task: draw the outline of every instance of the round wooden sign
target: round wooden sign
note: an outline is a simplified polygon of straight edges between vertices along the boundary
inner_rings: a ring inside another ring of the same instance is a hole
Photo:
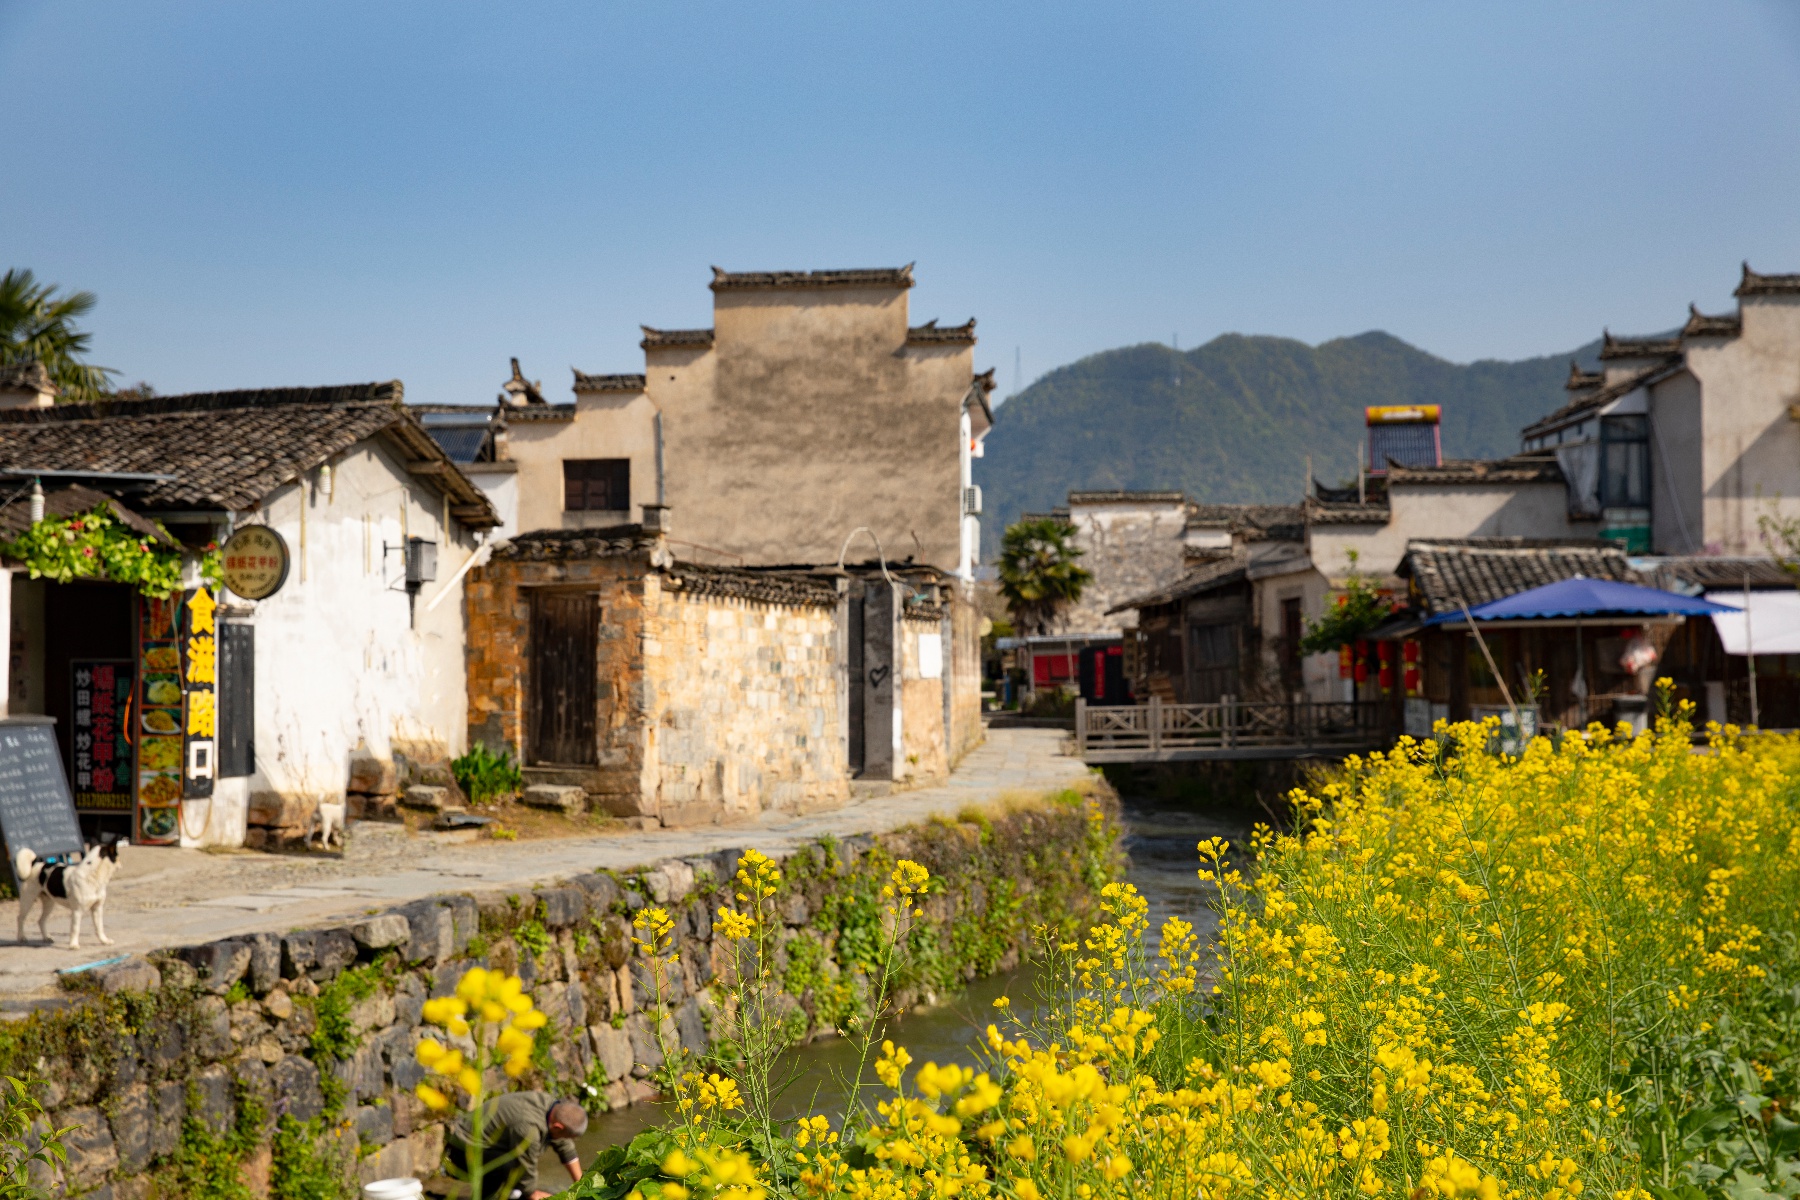
[[[239,528],[221,549],[224,583],[231,592],[246,599],[259,600],[274,594],[281,588],[288,574],[290,558],[285,540],[271,527],[257,525]]]

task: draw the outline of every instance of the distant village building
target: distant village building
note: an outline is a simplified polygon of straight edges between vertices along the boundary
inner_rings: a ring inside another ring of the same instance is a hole
[[[1180,581],[1148,590],[1122,604],[1137,613],[1136,693],[1191,701],[1228,694],[1246,698],[1304,697],[1315,701],[1393,694],[1405,672],[1375,643],[1354,653],[1300,657],[1294,648],[1308,623],[1320,619],[1354,573],[1399,601],[1432,611],[1447,600],[1417,585],[1438,560],[1461,564],[1443,578],[1464,579],[1487,599],[1495,587],[1521,590],[1586,565],[1611,577],[1633,555],[1633,577],[1722,596],[1736,579],[1754,612],[1765,610],[1763,628],[1786,628],[1778,600],[1793,589],[1770,559],[1762,520],[1800,518],[1800,275],[1762,275],[1745,266],[1737,291],[1738,311],[1714,317],[1693,310],[1677,334],[1662,338],[1603,337],[1600,372],[1571,367],[1567,403],[1522,431],[1522,452],[1494,461],[1442,460],[1434,421],[1371,419],[1370,470],[1353,488],[1313,484],[1302,505],[1298,536],[1274,550],[1237,535],[1218,561],[1198,562]],[[1695,619],[1661,651],[1669,673],[1703,709],[1718,720],[1748,721],[1752,709],[1744,654],[1727,652],[1712,624]],[[1442,669],[1414,668],[1431,693],[1415,698],[1460,717],[1490,700],[1476,680],[1489,672],[1444,638],[1431,642]],[[1800,669],[1789,685],[1786,651],[1757,661],[1760,690],[1776,697],[1793,696],[1791,718],[1800,724]],[[1546,666],[1550,712],[1571,713],[1563,666]],[[1534,563],[1533,571],[1508,573],[1503,564]],[[1789,700],[1774,700],[1769,714],[1787,714]]]
[[[277,834],[298,835],[320,800],[342,800],[353,785],[395,791],[393,760],[437,767],[464,748],[467,728],[460,576],[497,514],[403,404],[401,384],[392,383],[239,391],[0,410],[0,476],[18,490],[41,487],[46,516],[76,516],[100,504],[146,540],[181,549],[188,564],[185,591],[157,601],[117,582],[31,580],[18,562],[6,563],[9,646],[1,688],[11,712],[53,716],[87,832],[129,835],[139,842],[238,845]],[[285,576],[271,595],[252,601],[205,586],[198,564],[235,530],[263,526],[285,547]],[[120,689],[104,702],[130,718],[122,750],[93,743],[101,672]],[[8,538],[31,525],[26,502],[16,496],[0,517]],[[212,630],[217,662],[190,660],[191,638]],[[351,778],[358,760],[386,763],[373,782]],[[196,713],[211,712],[203,737]],[[77,771],[78,751],[94,766]]]
[[[970,468],[992,423],[992,373],[973,372],[974,323],[909,325],[907,299],[914,280],[910,266],[896,269],[713,273],[714,321],[710,329],[642,329],[643,373],[574,375],[572,403],[550,404],[515,366],[500,403],[480,418],[436,406],[425,419],[435,430],[493,425],[485,440],[463,437],[476,478],[494,477],[516,504],[517,530],[602,528],[645,521],[647,508],[667,508],[679,523],[670,540],[690,559],[740,565],[835,563],[847,546],[866,557],[878,543],[889,563],[910,560],[972,581],[980,542],[980,498]]]

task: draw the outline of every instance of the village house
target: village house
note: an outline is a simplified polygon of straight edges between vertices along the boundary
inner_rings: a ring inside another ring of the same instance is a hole
[[[1688,589],[1729,589],[1719,555],[1732,560],[1728,573],[1751,577],[1752,628],[1784,629],[1791,623],[1763,524],[1800,518],[1800,275],[1762,275],[1743,268],[1737,313],[1713,317],[1693,311],[1676,335],[1660,338],[1603,337],[1600,372],[1571,367],[1566,404],[1522,432],[1522,452],[1501,460],[1443,460],[1433,418],[1430,441],[1381,425],[1386,410],[1370,410],[1369,474],[1353,488],[1314,485],[1304,501],[1301,544],[1278,562],[1254,562],[1237,540],[1224,561],[1199,563],[1185,578],[1124,604],[1139,613],[1136,689],[1143,695],[1303,696],[1315,702],[1380,694],[1381,662],[1337,653],[1300,657],[1291,649],[1355,576],[1399,603],[1413,592],[1414,547],[1462,545],[1478,562],[1515,553],[1495,547],[1609,547],[1634,555],[1646,579],[1664,571]],[[1690,622],[1692,630],[1671,642],[1707,711],[1748,721],[1748,672],[1709,624]],[[1785,694],[1786,652],[1758,658],[1756,678],[1773,697]],[[1384,675],[1397,679],[1401,666],[1390,662]],[[1388,457],[1403,442],[1412,453]]]
[[[958,582],[932,568],[861,569],[718,566],[677,560],[670,540],[653,524],[595,530],[538,530],[501,542],[468,582],[471,738],[519,750],[531,785],[564,789],[569,803],[652,825],[691,825],[743,819],[763,811],[808,812],[845,803],[853,777],[901,785],[942,777],[950,769],[953,747],[979,715],[955,711],[953,687],[978,688],[977,641],[953,636],[947,598]]]
[[[120,582],[33,580],[20,562],[6,562],[9,645],[3,688],[10,712],[53,716],[87,831],[125,835],[149,844],[237,845],[300,833],[320,800],[341,800],[353,789],[392,797],[397,770],[437,770],[465,747],[467,724],[461,572],[497,519],[493,508],[407,410],[399,382],[241,391],[0,409],[0,479],[10,483],[11,501],[0,513],[8,538],[26,530],[37,516],[75,516],[101,506],[148,543],[179,545],[186,563],[182,592],[157,601]],[[261,528],[267,594],[252,600],[219,589],[202,568],[233,533]],[[100,749],[93,722],[119,714],[116,744]],[[102,698],[101,677],[116,689]]]

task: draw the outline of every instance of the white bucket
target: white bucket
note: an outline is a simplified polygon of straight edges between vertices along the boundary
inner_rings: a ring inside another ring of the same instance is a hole
[[[392,1178],[369,1182],[362,1187],[362,1200],[420,1200],[423,1194],[422,1183],[415,1178]]]

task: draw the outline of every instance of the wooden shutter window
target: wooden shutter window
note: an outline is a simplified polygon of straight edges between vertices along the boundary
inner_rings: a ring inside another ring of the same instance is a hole
[[[628,511],[630,507],[630,459],[600,459],[563,460],[565,511]]]

